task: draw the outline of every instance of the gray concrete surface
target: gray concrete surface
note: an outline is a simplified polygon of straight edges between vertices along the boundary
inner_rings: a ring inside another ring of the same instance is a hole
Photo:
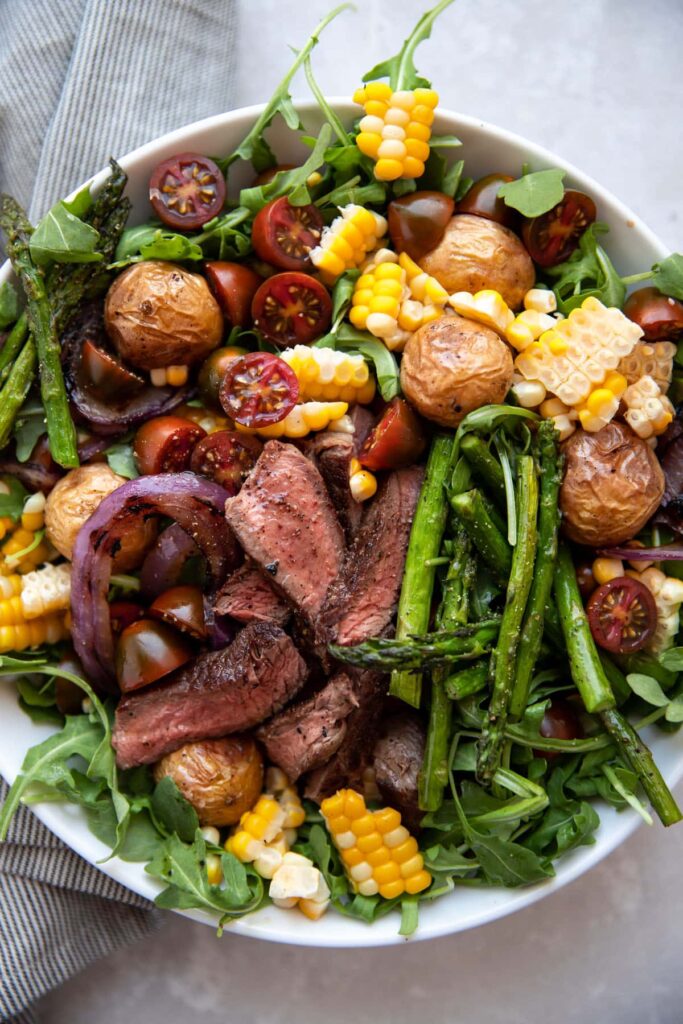
[[[514,1024],[549,1020],[562,1024],[589,1021],[611,1024],[678,1024],[683,1018],[683,979],[680,968],[683,832],[643,828],[609,860],[560,893],[512,917],[459,936],[409,947],[372,951],[318,951],[269,945],[227,936],[217,942],[211,930],[170,915],[159,935],[90,969],[41,1003],[41,1024],[179,1024],[200,1018],[237,1024],[346,1023]],[[683,215],[680,42],[683,35],[683,8],[679,0],[461,0],[443,18],[432,40],[419,51],[419,65],[429,72],[446,106],[504,125],[550,147],[586,170],[632,206],[672,248],[683,248]],[[236,106],[265,99],[288,64],[285,42],[298,43],[332,0],[240,0],[241,22],[237,60]],[[367,0],[324,38],[315,56],[320,83],[328,93],[350,93],[364,70],[394,51],[423,5],[421,0]]]

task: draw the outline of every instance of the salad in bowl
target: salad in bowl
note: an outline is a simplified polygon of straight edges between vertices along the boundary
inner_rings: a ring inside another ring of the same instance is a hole
[[[366,926],[397,910],[394,930],[419,935],[420,909],[476,890],[543,886],[578,849],[594,843],[601,816],[628,809],[671,826],[682,816],[642,732],[660,733],[655,749],[676,744],[683,711],[681,490],[683,482],[678,346],[683,333],[683,257],[675,254],[625,277],[595,201],[559,167],[498,165],[494,146],[468,177],[468,142],[441,131],[437,94],[415,68],[414,53],[449,0],[422,17],[397,55],[371,69],[344,108],[321,95],[310,62],[318,35],[346,4],[319,25],[275,94],[230,153],[182,149],[166,153],[145,178],[147,215],[132,217],[126,172],[113,160],[109,177],[59,203],[34,227],[11,197],[0,196],[0,220],[14,274],[0,285],[0,648],[3,673],[25,712],[54,731],[27,752],[0,814],[2,837],[19,803],[70,802],[116,859],[143,864],[162,907],[210,911],[221,924],[268,908],[307,924],[311,943],[323,917],[338,914]],[[288,85],[303,67],[318,109],[308,120],[292,102]],[[284,162],[271,140],[296,135],[302,159]]]

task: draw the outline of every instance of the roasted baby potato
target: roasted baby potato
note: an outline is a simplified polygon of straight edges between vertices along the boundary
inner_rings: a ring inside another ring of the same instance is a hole
[[[447,427],[456,427],[467,413],[483,405],[502,402],[512,384],[513,362],[510,350],[494,331],[480,324],[459,316],[446,316],[420,327],[410,338],[403,353],[401,368],[401,385],[404,393],[414,407],[426,418]]]
[[[105,326],[111,340],[121,357],[135,367],[148,370],[175,365],[187,365],[202,361],[221,341],[223,330],[223,318],[219,307],[204,278],[172,263],[150,260],[133,265],[116,278],[110,287],[105,300]]]
[[[251,737],[238,735],[219,739],[189,743],[161,759],[154,767],[154,776],[157,782],[166,775],[171,777],[184,797],[195,807],[201,824],[219,827],[235,824],[257,801],[262,789],[263,777],[263,761],[257,745]]]
[[[80,467],[69,472],[54,486],[47,499],[45,514],[46,536],[54,547],[67,559],[71,559],[76,538],[81,527],[97,508],[103,499],[127,481],[115,473],[104,462]],[[121,547],[114,560],[115,571],[125,572],[139,566],[146,551],[156,535],[157,527],[152,520],[129,531],[122,540]]]
[[[619,544],[633,538],[643,527],[661,503],[665,485],[664,475],[654,451],[625,424],[613,421],[595,434],[578,430],[562,445],[566,461],[565,475],[560,494],[560,505],[563,517],[563,531],[573,542],[592,547]]]
[[[521,307],[524,295],[534,285],[535,277],[533,263],[522,242],[511,230],[491,220],[468,214],[458,214],[451,219],[439,244],[420,259],[420,265],[427,273],[435,277],[449,293],[464,291],[475,293],[484,288],[498,291],[512,310]]]

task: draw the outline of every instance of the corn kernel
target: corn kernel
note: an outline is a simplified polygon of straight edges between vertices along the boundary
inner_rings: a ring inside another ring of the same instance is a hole
[[[592,567],[593,576],[598,584],[601,585],[624,575],[624,567],[623,562],[619,559],[602,557],[594,560]]]
[[[401,876],[399,865],[390,860],[387,864],[374,868],[373,876],[380,887],[390,882],[398,880]]]
[[[383,834],[394,831],[401,823],[401,814],[393,808],[385,807],[375,813],[375,823],[379,832]]]
[[[379,886],[379,894],[386,899],[393,899],[403,894],[405,890],[405,882],[402,878]]]
[[[412,895],[416,894],[426,889],[431,885],[432,879],[430,874],[423,869],[410,878],[405,879],[405,891]]]
[[[209,854],[206,858],[206,869],[208,882],[212,885],[219,885],[223,879],[223,875],[220,857],[215,854]]]

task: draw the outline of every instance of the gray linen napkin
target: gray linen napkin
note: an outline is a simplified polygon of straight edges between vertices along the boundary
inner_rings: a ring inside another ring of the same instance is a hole
[[[56,201],[105,165],[110,154],[117,156],[173,128],[229,108],[236,19],[234,0],[0,0],[0,190],[16,195],[36,220]],[[35,1019],[30,1007],[35,1000],[96,959],[150,932],[159,922],[149,903],[86,864],[39,823],[24,807],[17,814],[6,843],[0,845],[0,1021],[31,1024]],[[8,791],[0,779],[0,804]]]

